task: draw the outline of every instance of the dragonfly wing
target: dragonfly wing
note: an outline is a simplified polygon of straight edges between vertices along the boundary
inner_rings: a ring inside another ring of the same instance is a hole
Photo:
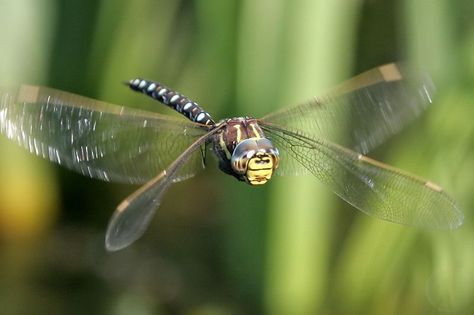
[[[124,200],[116,209],[109,223],[106,234],[105,243],[106,249],[110,251],[116,251],[126,247],[142,236],[151,221],[156,210],[159,206],[166,190],[179,174],[181,168],[185,165],[196,150],[206,143],[219,128],[216,128],[198,139],[185,150],[181,154],[169,167],[151,180]]]
[[[392,167],[368,158],[363,155],[330,142],[312,138],[274,126],[263,125],[264,130],[281,152],[285,153],[284,157],[295,160],[345,201],[362,211],[368,214],[383,220],[408,225],[436,228],[455,228],[461,225],[463,221],[463,215],[455,202],[437,185],[429,181],[424,180]],[[284,171],[286,161],[282,157],[280,165]]]
[[[166,173],[162,172],[160,174],[136,191],[126,199],[118,206],[109,222],[105,240],[106,249],[110,251],[116,251],[126,247],[142,236],[152,219],[156,210],[159,206],[163,195],[165,191],[172,182],[172,178],[166,177]]]
[[[102,180],[135,184],[147,182],[166,167],[197,138],[208,131],[198,124],[149,112],[106,103],[69,93],[43,87],[23,85],[15,90],[0,90],[0,132],[35,154],[43,157],[85,175]],[[184,179],[194,174],[201,166],[200,156],[196,154],[193,158],[193,163],[189,163],[174,180]]]
[[[305,104],[279,111],[263,117],[262,121],[278,125],[287,129],[298,130],[307,135],[320,139],[326,139],[365,154],[391,136],[397,133],[406,125],[420,115],[423,110],[431,104],[434,91],[434,86],[428,75],[408,71],[401,66],[391,63],[365,72],[341,84],[324,97],[315,99]]]

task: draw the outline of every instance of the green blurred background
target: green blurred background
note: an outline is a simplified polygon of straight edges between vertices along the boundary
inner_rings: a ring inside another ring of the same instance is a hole
[[[176,115],[169,110],[122,86],[121,81],[139,76],[160,81],[201,103],[216,119],[237,115],[262,115],[283,106],[301,103],[356,73],[390,61],[405,60],[429,68],[440,90],[435,103],[421,119],[369,155],[438,182],[458,201],[466,216],[465,226],[455,231],[427,231],[383,222],[366,216],[347,205],[312,178],[276,178],[264,188],[253,188],[219,172],[213,165],[193,179],[172,186],[146,235],[129,248],[117,253],[106,253],[102,244],[106,224],[116,205],[137,187],[105,183],[83,177],[28,154],[0,137],[0,314],[409,314],[474,314],[474,228],[471,216],[474,200],[474,6],[473,0],[348,1],[344,0],[251,1],[211,0],[182,1],[124,0],[0,0],[0,84],[23,82],[46,85],[115,103]]]

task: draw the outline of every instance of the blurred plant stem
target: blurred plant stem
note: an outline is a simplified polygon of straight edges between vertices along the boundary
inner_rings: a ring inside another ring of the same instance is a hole
[[[408,58],[429,69],[440,89],[433,106],[427,114],[428,122],[424,127],[429,142],[420,147],[416,139],[409,145],[404,144],[400,156],[394,163],[406,160],[410,153],[423,148],[432,154],[416,154],[409,159],[414,165],[423,165],[428,157],[431,161],[429,172],[437,182],[442,182],[448,192],[462,192],[464,186],[472,190],[474,179],[471,174],[466,175],[465,169],[472,169],[472,144],[474,140],[472,123],[466,123],[462,117],[474,117],[474,109],[472,99],[472,90],[459,88],[467,83],[474,87],[472,82],[463,82],[463,78],[469,78],[462,73],[468,73],[464,57],[465,39],[474,33],[466,28],[466,34],[459,35],[456,31],[456,16],[451,13],[464,9],[462,3],[445,0],[431,1],[427,0],[407,1],[404,2],[404,14],[400,25],[406,25],[405,32]],[[466,217],[465,224],[458,230],[447,233],[437,232],[430,234],[432,247],[432,265],[428,277],[425,281],[426,292],[423,298],[435,309],[448,312],[463,313],[467,311],[474,288],[474,268],[465,262],[471,260],[474,235],[469,213],[473,205],[460,195],[454,195]],[[453,112],[457,112],[457,117],[453,116]],[[445,161],[453,162],[447,165]]]
[[[49,164],[31,155],[26,151],[2,136],[0,143],[1,150],[0,161],[0,237],[7,243],[22,243],[35,242],[37,238],[41,237],[54,221],[57,214],[57,190],[56,183]],[[0,24],[1,29],[14,29],[16,32],[4,32],[2,38],[0,77],[0,83],[8,86],[13,83],[34,81],[39,83],[45,79],[48,50],[42,46],[50,46],[52,22],[47,18],[54,16],[54,7],[48,1],[42,6],[37,6],[37,2],[33,1],[14,2],[2,3],[3,15]],[[45,12],[38,15],[38,11]]]
[[[242,14],[241,47],[245,48],[240,56],[238,88],[239,104],[247,104],[246,111],[261,114],[275,109],[275,105],[289,105],[304,101],[340,80],[349,73],[352,53],[358,2],[352,2],[349,6],[346,1],[298,1],[294,3],[285,1],[259,2],[257,6],[253,1],[247,1]],[[329,191],[321,186],[312,178],[296,178],[274,179],[270,188],[270,203],[265,264],[264,304],[267,314],[313,314],[322,307],[326,294],[328,266],[330,256],[328,251],[333,237],[331,230],[333,214],[331,210],[334,198]]]
[[[1,281],[0,294],[1,314],[23,314],[28,308],[29,302],[39,295],[31,289],[29,282],[34,269],[37,247],[47,236],[58,215],[58,191],[56,179],[51,166],[2,136],[0,140],[0,245],[0,277]],[[0,85],[7,86],[24,82],[33,82],[40,83],[47,78],[47,64],[51,46],[53,23],[56,11],[52,1],[38,1],[3,1],[0,5],[1,14],[0,25],[1,32]]]

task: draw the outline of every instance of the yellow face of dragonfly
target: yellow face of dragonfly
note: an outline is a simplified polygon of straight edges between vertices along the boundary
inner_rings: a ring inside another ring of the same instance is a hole
[[[265,184],[271,177],[273,172],[274,166],[274,161],[275,157],[265,153],[257,152],[253,158],[248,161],[247,171],[245,175],[249,184],[254,185],[258,185]]]
[[[243,175],[245,181],[251,185],[261,185],[266,183],[271,177],[274,171],[278,167],[279,159],[279,155],[278,151],[268,139],[264,138],[258,139],[254,138],[250,138],[242,141],[237,145],[232,155],[231,161],[231,165],[234,171],[238,174]]]

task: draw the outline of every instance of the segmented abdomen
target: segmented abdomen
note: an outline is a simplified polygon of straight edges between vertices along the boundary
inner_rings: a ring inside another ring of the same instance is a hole
[[[140,91],[146,94],[177,111],[195,122],[207,125],[214,125],[215,123],[209,114],[200,107],[197,103],[159,83],[138,78],[129,81],[128,84],[130,88],[136,91]]]

